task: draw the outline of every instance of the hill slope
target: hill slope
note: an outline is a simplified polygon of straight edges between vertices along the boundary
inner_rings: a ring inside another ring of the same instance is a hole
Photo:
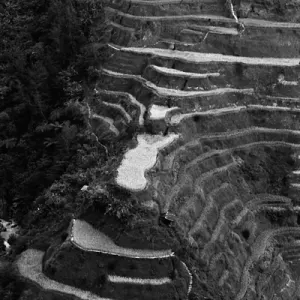
[[[95,15],[92,23],[93,39],[89,39],[88,47],[105,54],[105,59],[94,63],[88,70],[87,93],[76,105],[95,147],[91,154],[86,142],[81,145],[83,150],[79,149],[73,167],[74,173],[64,175],[33,203],[33,208],[43,211],[46,217],[27,215],[23,235],[29,239],[24,251],[16,258],[14,266],[19,278],[28,282],[33,292],[49,298],[74,296],[80,299],[137,299],[141,297],[149,299],[300,299],[299,288],[300,228],[299,207],[300,183],[299,172],[300,164],[299,31],[299,2],[290,0],[285,2],[270,0],[267,4],[254,0],[159,1],[147,0],[121,0],[106,2],[101,18]],[[78,181],[78,165],[80,161],[85,165],[82,183]],[[44,211],[47,203],[55,207],[50,215]],[[50,219],[64,215],[58,226]],[[102,30],[102,40],[97,40],[97,30]]]

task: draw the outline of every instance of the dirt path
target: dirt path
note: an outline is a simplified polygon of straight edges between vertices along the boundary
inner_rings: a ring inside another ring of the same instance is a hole
[[[128,150],[125,154],[121,163],[117,170],[116,183],[121,186],[126,188],[132,191],[140,191],[146,188],[148,181],[146,177],[146,172],[152,168],[157,161],[157,157],[159,150],[165,147],[173,142],[179,138],[179,135],[175,134],[170,134],[167,136],[142,134],[144,135],[138,135],[137,138],[138,143],[136,147]]]

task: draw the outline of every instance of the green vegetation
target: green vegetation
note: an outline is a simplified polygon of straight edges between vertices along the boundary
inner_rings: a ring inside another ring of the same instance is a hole
[[[1,25],[3,36],[1,43],[2,50],[0,59],[1,67],[0,95],[1,135],[0,153],[1,169],[1,196],[6,202],[8,209],[4,215],[13,216],[18,221],[26,215],[37,196],[41,195],[46,188],[53,184],[51,190],[45,193],[46,200],[38,199],[39,204],[45,203],[49,210],[66,205],[67,199],[62,198],[67,189],[71,189],[69,182],[56,182],[63,174],[67,174],[80,185],[85,179],[83,174],[74,174],[74,163],[78,163],[79,157],[83,162],[97,155],[94,159],[104,160],[103,150],[98,151],[97,146],[86,132],[85,116],[82,107],[82,102],[87,95],[85,78],[88,73],[91,62],[90,56],[94,55],[94,59],[100,60],[103,53],[96,55],[88,45],[94,34],[89,27],[96,10],[101,17],[102,4],[95,1],[33,1],[4,1],[1,13]],[[84,173],[84,163],[81,163],[82,172]]]
[[[120,146],[120,141],[96,140],[89,128],[85,103],[90,96],[89,87],[93,77],[95,67],[108,56],[104,45],[107,32],[103,8],[105,1],[83,0],[32,0],[28,1],[12,0],[2,0],[0,4],[0,26],[1,30],[0,53],[0,196],[5,211],[1,209],[2,217],[15,219],[24,229],[20,238],[13,242],[11,258],[18,254],[29,246],[46,250],[59,234],[63,234],[73,216],[82,214],[97,202],[100,203],[101,212],[126,221],[132,213],[133,202],[124,200],[130,196],[122,191],[114,193],[116,188],[111,184],[114,173],[110,171],[118,164],[118,157],[125,149]],[[12,281],[8,278],[0,283],[0,299],[35,299],[33,295],[19,298],[20,294]],[[108,186],[106,195],[101,190],[93,187],[88,191],[80,191],[83,185],[93,185],[96,179]],[[90,26],[97,17],[97,27]]]
[[[89,88],[94,72],[95,65],[101,63],[107,54],[103,43],[107,32],[103,9],[104,2],[91,0],[16,1],[2,1],[0,13],[3,37],[1,41],[0,122],[0,151],[1,177],[0,193],[7,209],[3,213],[3,217],[12,217],[26,229],[31,225],[31,235],[36,236],[34,225],[39,223],[39,227],[49,226],[48,220],[57,220],[56,230],[61,230],[73,214],[79,214],[95,200],[104,201],[106,211],[120,219],[130,210],[130,203],[122,206],[126,201],[118,201],[110,193],[103,195],[100,189],[91,188],[88,192],[80,192],[83,185],[89,185],[100,178],[104,184],[111,182],[114,175],[111,171],[118,162],[116,155],[124,151],[118,142],[97,140],[88,127],[87,112],[85,101],[90,98]],[[97,17],[97,27],[90,26]],[[94,41],[98,46],[95,50]],[[54,227],[48,230],[53,232]]]

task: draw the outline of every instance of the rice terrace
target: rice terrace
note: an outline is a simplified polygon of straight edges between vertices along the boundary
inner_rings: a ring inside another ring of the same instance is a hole
[[[3,30],[0,90],[0,170],[0,227],[1,231],[0,264],[0,298],[4,300],[59,300],[63,299],[108,300],[300,300],[300,0],[43,0],[2,0],[0,4],[0,26]]]

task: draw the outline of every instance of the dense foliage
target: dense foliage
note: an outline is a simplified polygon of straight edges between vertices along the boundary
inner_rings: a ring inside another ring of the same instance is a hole
[[[93,18],[102,14],[102,2],[89,0],[83,1],[72,0],[62,1],[35,0],[27,1],[11,0],[13,1],[2,1],[0,13],[2,37],[0,43],[1,47],[0,64],[0,142],[0,174],[1,179],[0,196],[3,205],[2,210],[6,206],[5,215],[13,216],[20,219],[29,209],[35,198],[70,168],[70,163],[75,162],[79,151],[85,143],[85,152],[90,155],[94,146],[91,139],[84,133],[85,127],[85,119],[81,103],[86,95],[85,90],[87,74],[92,61],[99,60],[102,53],[94,53],[88,45],[94,36],[90,26]]]
[[[104,195],[101,188],[81,191],[82,185],[88,185],[97,180],[102,179],[104,183],[111,181],[112,175],[109,168],[118,163],[116,154],[122,150],[117,142],[97,141],[89,129],[85,102],[89,96],[89,82],[95,68],[107,56],[104,45],[107,32],[103,9],[105,1],[83,0],[1,0],[0,5],[0,26],[1,30],[0,49],[0,218],[14,218],[24,229],[22,235],[13,244],[13,256],[24,250],[28,245],[46,250],[54,237],[66,229],[72,216],[84,213],[94,202],[103,200],[104,211],[119,218],[125,217],[133,206],[131,202],[120,201],[120,197],[112,195],[114,187],[109,188]],[[0,299],[34,299],[38,296],[21,294],[22,284],[8,277],[0,286]],[[97,27],[90,26],[96,18]]]

